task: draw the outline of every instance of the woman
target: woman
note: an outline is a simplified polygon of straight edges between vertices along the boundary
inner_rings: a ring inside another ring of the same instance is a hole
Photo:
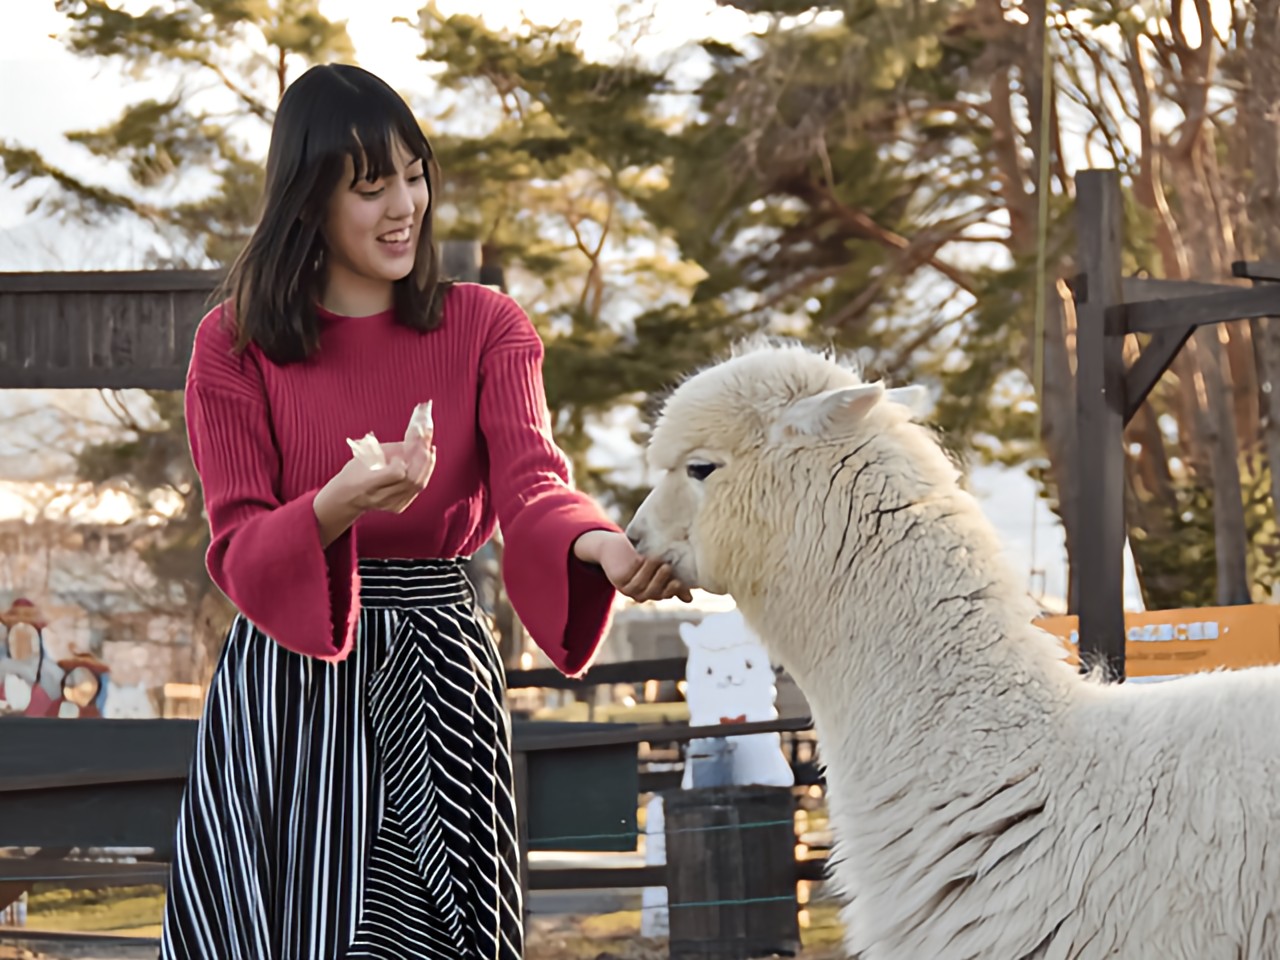
[[[365,958],[512,960],[522,955],[522,910],[503,670],[459,564],[503,524],[507,593],[527,629],[559,669],[573,675],[585,669],[599,644],[616,589],[638,600],[688,595],[664,563],[643,558],[591,501],[570,489],[565,460],[551,438],[541,380],[542,343],[516,303],[483,286],[442,282],[432,242],[431,205],[436,176],[430,147],[406,105],[385,83],[353,66],[312,68],[285,92],[272,129],[262,219],[228,278],[228,297],[198,327],[186,388],[187,430],[206,498],[212,536],[207,561],[211,577],[240,609],[212,683],[179,821],[162,940],[162,957],[198,960],[325,960]],[[344,441],[374,431],[387,466],[366,467]],[[417,403],[434,404],[435,428],[406,428]]]

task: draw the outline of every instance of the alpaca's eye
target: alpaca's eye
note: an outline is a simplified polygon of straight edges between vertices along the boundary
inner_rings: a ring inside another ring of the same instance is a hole
[[[717,468],[717,464],[707,463],[692,463],[687,465],[686,470],[687,475],[692,479],[699,481],[705,481]]]
[[[713,674],[713,669],[709,667],[708,667],[706,671],[708,676]]]
[[[746,660],[748,661],[745,661],[745,668],[749,670],[750,669],[752,669],[752,663],[750,660]]]

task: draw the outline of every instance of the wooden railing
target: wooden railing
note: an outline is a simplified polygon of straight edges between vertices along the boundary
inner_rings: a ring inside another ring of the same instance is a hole
[[[0,908],[33,882],[57,882],[70,886],[161,882],[166,874],[178,809],[194,743],[195,720],[79,720],[8,718],[0,720],[0,847],[42,847],[38,856],[0,858]],[[528,850],[635,849],[638,794],[653,788],[639,775],[639,746],[643,743],[675,744],[699,738],[769,732],[796,733],[812,729],[809,717],[793,717],[758,723],[697,727],[682,723],[641,725],[517,722],[512,727],[525,880],[529,890],[645,887],[664,885],[665,867],[561,868],[528,869]],[[608,683],[683,678],[684,659],[600,665],[585,680],[570,680],[553,671],[513,671],[509,679],[513,688],[537,685],[565,689]],[[63,859],[76,848],[139,848],[155,851],[145,861],[128,865]],[[615,845],[557,844],[564,837],[614,833],[620,838]],[[797,879],[817,879],[823,874],[820,860],[797,863]],[[676,786],[678,774],[664,774],[665,786]]]

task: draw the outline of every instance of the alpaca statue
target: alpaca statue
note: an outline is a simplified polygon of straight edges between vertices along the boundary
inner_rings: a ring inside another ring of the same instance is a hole
[[[921,390],[866,383],[848,366],[798,346],[762,343],[690,377],[669,396],[647,452],[659,478],[627,530],[643,553],[665,557],[688,586],[728,595],[807,696],[827,766],[835,880],[843,893],[847,950],[861,960],[1177,960],[1280,959],[1280,837],[1275,798],[1280,767],[1280,667],[1209,673],[1157,685],[1103,684],[1071,668],[1059,641],[1030,623],[1036,613],[1004,558],[995,532],[929,429],[915,422]]]
[[[158,713],[150,693],[145,684],[123,685],[112,682],[107,685],[103,705],[101,709],[102,716],[107,719],[157,719]]]
[[[686,693],[691,726],[727,725],[729,735],[734,724],[777,719],[775,675],[766,650],[738,610],[706,615],[700,623],[681,622],[679,633],[687,648]],[[730,783],[793,786],[794,774],[782,750],[778,733],[762,733],[728,737],[726,747],[729,755],[728,778]],[[686,790],[693,786],[694,762],[686,762],[682,784]],[[693,755],[703,744],[695,740],[689,746]]]
[[[685,697],[690,711],[690,726],[726,725],[729,734],[735,724],[777,719],[775,674],[764,646],[737,610],[706,614],[699,623],[682,622],[678,629],[688,650]],[[724,744],[729,759],[725,771],[727,783],[794,786],[794,773],[781,747],[781,737],[775,732],[726,737]],[[666,864],[664,803],[660,793],[646,803],[645,861],[648,866]],[[643,888],[641,926],[642,937],[659,937],[669,934],[666,886]],[[680,788],[694,788],[698,753],[714,741],[696,739],[690,742]]]

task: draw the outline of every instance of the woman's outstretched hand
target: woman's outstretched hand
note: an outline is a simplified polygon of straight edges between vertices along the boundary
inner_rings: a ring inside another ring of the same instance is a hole
[[[611,531],[595,530],[583,534],[577,538],[573,547],[575,556],[584,562],[598,564],[616,589],[626,596],[639,602],[677,597],[686,603],[691,602],[692,597],[687,587],[676,578],[670,565],[657,558],[646,558],[640,555],[625,535]]]

